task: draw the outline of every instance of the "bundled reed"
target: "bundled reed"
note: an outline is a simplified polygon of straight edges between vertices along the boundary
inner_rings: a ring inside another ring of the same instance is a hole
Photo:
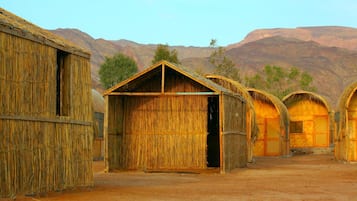
[[[36,32],[39,28],[4,10],[0,9],[0,120],[0,197],[6,197],[15,198],[16,194],[39,194],[83,186],[93,186],[92,161],[92,142],[93,134],[92,121],[93,117],[91,97],[91,84],[89,60],[89,54],[73,47],[61,43],[54,46],[56,37],[49,33],[52,39],[45,39],[47,31]],[[58,115],[56,109],[56,84],[57,47],[70,52],[78,52],[78,54],[69,54],[66,62],[68,75],[66,79],[69,90],[61,93],[68,93],[68,113],[64,115]]]

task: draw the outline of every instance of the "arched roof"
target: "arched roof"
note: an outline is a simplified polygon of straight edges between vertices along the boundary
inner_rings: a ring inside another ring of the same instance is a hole
[[[104,113],[105,109],[105,103],[104,99],[100,93],[94,89],[92,89],[92,96],[93,108],[94,112],[97,112]]]
[[[248,92],[249,92],[253,99],[261,100],[261,101],[269,103],[273,105],[276,109],[280,117],[280,125],[285,131],[287,137],[288,137],[289,131],[289,116],[288,111],[286,107],[280,99],[279,99],[275,96],[267,92],[260,90],[251,88],[247,88]]]
[[[283,103],[288,107],[291,104],[298,101],[303,99],[306,100],[311,100],[313,101],[321,104],[324,105],[328,112],[331,112],[332,109],[331,106],[324,97],[315,93],[307,91],[301,90],[290,93],[282,99]]]
[[[341,95],[339,99],[338,106],[338,111],[340,112],[340,116],[341,128],[345,127],[346,121],[347,110],[350,103],[351,99],[353,95],[356,91],[357,89],[357,82],[354,82],[345,88]]]

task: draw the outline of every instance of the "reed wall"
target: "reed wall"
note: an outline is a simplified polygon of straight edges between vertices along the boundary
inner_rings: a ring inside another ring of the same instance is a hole
[[[301,100],[288,107],[290,121],[302,122],[303,126],[303,133],[298,133],[290,132],[290,144],[291,148],[296,148],[319,147],[328,147],[330,134],[329,133],[329,114],[326,107],[314,101],[306,100]]]
[[[108,157],[116,159],[109,159],[115,161],[112,166],[121,169],[138,169],[142,170],[151,169],[199,169],[206,168],[206,145],[207,123],[207,97],[203,96],[171,96],[149,97],[138,96],[140,97],[125,97],[123,127],[115,130],[119,131],[123,129],[123,135],[118,134],[111,138],[117,138],[111,142],[112,155]]]
[[[12,35],[0,32],[0,146],[0,197],[13,197],[18,193],[35,194],[61,190],[82,186],[93,186],[92,159],[93,127],[92,123],[93,117],[91,97],[91,83],[89,58],[69,54],[67,60],[68,70],[67,87],[69,95],[66,103],[69,110],[67,116],[56,116],[56,63],[57,49]]]
[[[223,116],[223,136],[222,134],[223,147],[224,171],[228,172],[234,168],[245,167],[247,163],[247,147],[246,124],[246,103],[241,97],[228,95],[223,95],[223,108],[222,112]]]

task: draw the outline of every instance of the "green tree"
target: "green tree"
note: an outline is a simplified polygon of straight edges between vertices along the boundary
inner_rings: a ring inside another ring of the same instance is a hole
[[[316,88],[312,86],[313,79],[311,75],[306,72],[301,72],[297,67],[291,67],[290,69],[286,69],[276,66],[266,65],[262,71],[250,77],[245,77],[246,84],[247,86],[259,89],[264,90],[280,98],[280,99],[292,92],[297,90],[316,91]]]
[[[169,50],[169,46],[167,45],[159,44],[156,49],[154,57],[152,61],[152,64],[154,64],[162,60],[165,60],[176,64],[180,64],[180,62],[178,59],[178,54],[175,48],[171,51]]]
[[[216,45],[217,41],[216,39],[211,39],[210,46],[212,48],[216,48],[216,50],[212,52],[210,56],[209,57],[209,62],[215,66],[215,68],[214,73],[220,75],[230,78],[237,81],[241,81],[239,69],[235,67],[235,63],[229,58],[227,57],[225,53],[226,53],[225,49],[222,47],[218,47],[218,49]]]
[[[105,88],[107,89],[124,80],[128,78],[134,74],[138,72],[138,70],[136,62],[131,58],[123,54],[119,53],[110,58],[106,57],[105,61],[100,67],[99,73],[100,79],[100,81]]]

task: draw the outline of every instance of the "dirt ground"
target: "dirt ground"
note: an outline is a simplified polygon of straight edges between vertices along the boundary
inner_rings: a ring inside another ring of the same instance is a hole
[[[92,188],[62,192],[50,193],[41,197],[24,197],[18,196],[16,200],[27,201],[54,201],[63,200],[74,201],[80,200],[97,201],[106,200],[119,201],[123,200],[128,201],[143,201],[147,200],[156,201],[192,200],[213,201],[245,200],[254,201],[262,200],[266,201],[271,200],[307,200],[312,201],[317,200],[330,201],[334,200],[343,201],[357,200],[357,164],[345,164],[334,160],[332,155],[302,155],[286,158],[273,157],[263,158],[257,158],[255,163],[249,164],[247,168],[237,169],[232,172],[223,175],[216,173],[204,173],[200,174],[184,173],[154,173],[132,172],[106,173],[102,171],[104,167],[103,162],[94,162],[94,174],[95,186]]]

